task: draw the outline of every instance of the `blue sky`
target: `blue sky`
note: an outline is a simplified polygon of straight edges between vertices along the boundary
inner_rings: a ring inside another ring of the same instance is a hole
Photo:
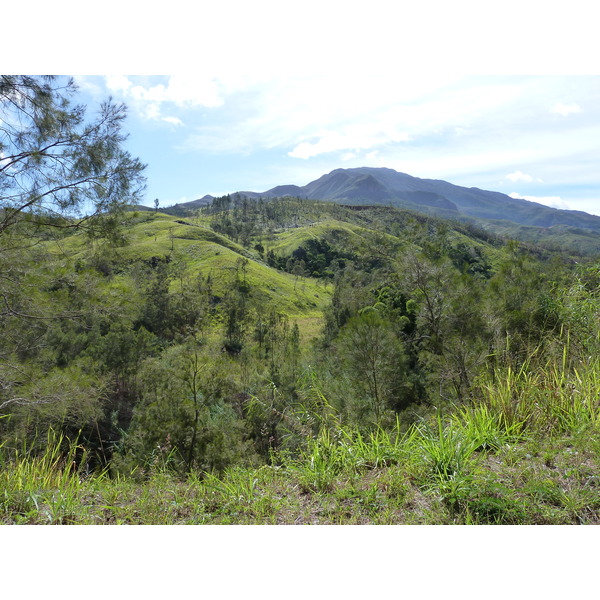
[[[148,164],[147,205],[158,198],[162,206],[195,199],[207,194],[218,195],[241,190],[264,191],[281,183],[303,185],[338,167],[385,166],[422,178],[443,179],[459,185],[478,187],[513,194],[558,208],[567,208],[600,214],[600,76],[407,76],[393,81],[380,75],[292,76],[230,81],[214,72],[162,76],[78,76],[77,81],[90,106],[108,94],[129,106],[129,150]]]
[[[597,67],[598,46],[593,3],[572,0],[566,12],[544,3],[509,0],[495,5],[465,0],[450,3],[422,0],[414,6],[383,0],[286,3],[270,1],[202,3],[191,11],[192,4],[174,0],[158,9],[141,11],[126,3],[108,0],[91,16],[96,28],[73,29],[67,39],[57,37],[47,51],[34,53],[25,71],[75,73],[82,100],[92,107],[108,96],[128,104],[128,149],[148,165],[146,205],[158,198],[161,206],[240,190],[263,191],[280,184],[303,185],[336,168],[367,166],[392,168],[418,177],[435,179],[512,194],[553,206],[600,214],[600,78]],[[44,3],[39,10],[41,36],[47,19],[59,19]]]

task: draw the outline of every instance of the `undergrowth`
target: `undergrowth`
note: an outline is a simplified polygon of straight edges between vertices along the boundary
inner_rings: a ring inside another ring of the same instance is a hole
[[[273,453],[270,464],[257,468],[231,467],[222,473],[192,472],[185,479],[173,472],[169,461],[152,461],[145,478],[86,472],[87,456],[80,443],[50,432],[42,455],[23,449],[0,448],[0,518],[3,523],[78,524],[295,523],[324,523],[549,524],[598,523],[600,519],[600,426],[597,360],[568,370],[565,365],[548,365],[547,369],[494,372],[494,382],[480,382],[480,399],[446,412],[437,411],[406,428],[399,421],[391,432],[378,428],[366,432],[342,425],[335,419],[321,420],[320,430],[295,450]]]

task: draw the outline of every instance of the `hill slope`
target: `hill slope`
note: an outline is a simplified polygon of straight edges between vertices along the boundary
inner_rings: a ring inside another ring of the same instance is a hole
[[[298,285],[295,276],[271,268],[262,261],[257,253],[249,250],[205,226],[176,218],[161,212],[128,213],[122,224],[125,243],[122,247],[112,249],[110,257],[116,272],[126,272],[137,263],[155,264],[159,261],[179,260],[185,266],[186,278],[211,275],[216,293],[223,293],[230,279],[240,272],[242,263],[245,278],[254,291],[257,301],[265,305],[273,305],[293,318],[319,318],[322,310],[331,294],[323,285],[317,287],[314,281],[307,279]],[[75,235],[62,241],[60,252],[68,250],[74,259],[83,259],[88,251],[87,239],[82,235]],[[55,246],[49,244],[48,248],[51,253]]]
[[[303,186],[291,185],[280,185],[263,192],[241,191],[235,193],[253,199],[289,196],[354,205],[369,205],[384,204],[457,220],[474,222],[490,231],[507,235],[526,241],[537,240],[546,245],[562,247],[581,254],[600,254],[600,217],[579,211],[554,209],[525,199],[513,198],[503,193],[459,186],[442,180],[422,179],[387,168],[362,168],[336,169]],[[199,205],[195,202],[179,205],[175,207],[182,212],[195,209]],[[522,228],[543,228],[536,233]],[[552,229],[557,227],[561,230],[556,232]],[[205,197],[207,203],[211,198]]]
[[[196,216],[185,219],[151,211],[125,213],[108,239],[74,228],[39,230],[24,218],[13,238],[4,241],[0,353],[0,477],[5,491],[0,513],[1,522],[187,522],[220,523],[315,522],[392,523],[598,523],[597,489],[600,410],[597,391],[600,376],[599,265],[505,241],[473,226],[387,206],[348,205],[280,197],[264,203],[216,200]],[[45,466],[67,477],[53,478],[39,471]],[[157,499],[151,510],[147,508],[146,495]]]

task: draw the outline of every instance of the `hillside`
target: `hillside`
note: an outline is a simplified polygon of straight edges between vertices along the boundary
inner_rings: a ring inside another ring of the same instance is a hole
[[[286,196],[360,205],[389,205],[417,211],[422,213],[471,222],[492,232],[496,232],[525,241],[535,240],[542,244],[566,248],[576,253],[597,255],[600,251],[600,217],[578,211],[560,210],[497,192],[459,186],[440,180],[418,178],[386,168],[363,168],[337,169],[303,186],[289,185],[280,185],[263,192],[240,191],[235,193],[255,200]],[[177,205],[178,210],[183,211],[196,209],[199,201]],[[540,228],[540,234],[533,237],[525,228]],[[206,196],[201,202],[211,199]]]
[[[600,279],[595,261],[574,261],[565,253],[507,240],[476,226],[394,207],[336,203],[286,197],[251,201],[241,196],[218,198],[186,218],[153,211],[130,211],[108,219],[109,227],[38,228],[25,219],[2,242],[3,288],[2,337],[0,341],[0,452],[5,493],[0,517],[4,523],[599,523],[599,507],[588,491],[599,475],[593,440],[598,438],[597,363],[588,359],[598,354]]]
[[[298,285],[297,277],[269,267],[256,251],[246,248],[197,221],[185,220],[160,212],[127,213],[122,222],[122,246],[108,250],[104,247],[99,253],[105,252],[104,260],[109,262],[108,270],[123,279],[125,286],[128,279],[127,275],[139,265],[177,264],[177,268],[186,281],[210,277],[212,294],[216,298],[225,297],[233,280],[243,279],[244,285],[251,291],[252,301],[264,307],[271,307],[304,325],[303,332],[314,332],[322,316],[322,312],[330,297],[331,290],[308,279],[302,281],[302,285]],[[88,241],[84,235],[75,235],[61,241],[60,247],[51,243],[47,245],[50,252],[69,253],[71,261],[84,261],[89,254]],[[184,285],[171,276],[170,289],[174,290]]]

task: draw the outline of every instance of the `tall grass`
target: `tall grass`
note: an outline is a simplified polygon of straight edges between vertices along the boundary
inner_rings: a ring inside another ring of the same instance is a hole
[[[466,428],[454,418],[445,422],[439,410],[433,425],[427,422],[416,424],[408,439],[408,443],[411,447],[416,460],[420,460],[428,467],[428,473],[434,479],[446,480],[454,478],[463,473],[470,458],[478,446],[478,439],[472,436],[466,435]]]
[[[357,430],[345,428],[341,430],[341,438],[340,443],[343,447],[347,456],[353,467],[373,469],[384,467],[399,462],[404,456],[403,437],[400,432],[400,421],[397,419],[395,428],[391,431],[387,431],[379,427],[365,435]]]
[[[518,441],[523,428],[523,423],[518,420],[511,422],[500,413],[491,410],[487,404],[475,404],[470,406],[457,407],[453,413],[452,419],[461,430],[464,436],[476,450],[496,452],[506,445]]]
[[[550,405],[551,415],[555,425],[559,430],[572,433],[576,433],[589,426],[596,426],[600,424],[600,359],[596,357],[583,364],[578,368],[574,368],[567,374],[562,371],[554,370],[550,372],[549,387],[552,392]]]
[[[348,466],[348,457],[344,445],[339,443],[339,430],[331,430],[324,427],[315,438],[309,438],[305,449],[301,451],[298,457],[293,457],[289,454],[282,454],[282,463],[293,475],[297,477],[302,487],[308,491],[325,492],[330,490],[335,480]]]
[[[515,371],[510,367],[495,370],[493,378],[481,383],[478,390],[481,403],[499,419],[502,426],[507,432],[516,432],[536,434],[575,433],[588,426],[600,424],[600,358],[594,357],[576,366],[569,365],[565,348],[561,361],[551,360],[544,363],[535,365],[529,360],[524,362],[520,369]]]
[[[14,449],[10,453],[6,447],[0,448],[0,505],[3,513],[16,516],[18,521],[23,523],[32,522],[52,524],[69,522],[80,503],[79,498],[82,485],[81,468],[76,465],[86,465],[86,452],[77,442],[66,439],[63,435],[50,430],[47,435],[47,442],[44,453],[37,455],[24,448],[20,450]]]
[[[286,468],[298,478],[302,486],[309,491],[322,492],[330,491],[336,479],[343,478],[347,479],[364,470],[382,468],[398,462],[404,457],[405,451],[400,433],[400,423],[397,421],[396,427],[389,432],[379,428],[365,434],[354,428],[337,425],[331,428],[323,427],[315,437],[307,440],[305,448],[296,456],[283,452],[278,458]]]

